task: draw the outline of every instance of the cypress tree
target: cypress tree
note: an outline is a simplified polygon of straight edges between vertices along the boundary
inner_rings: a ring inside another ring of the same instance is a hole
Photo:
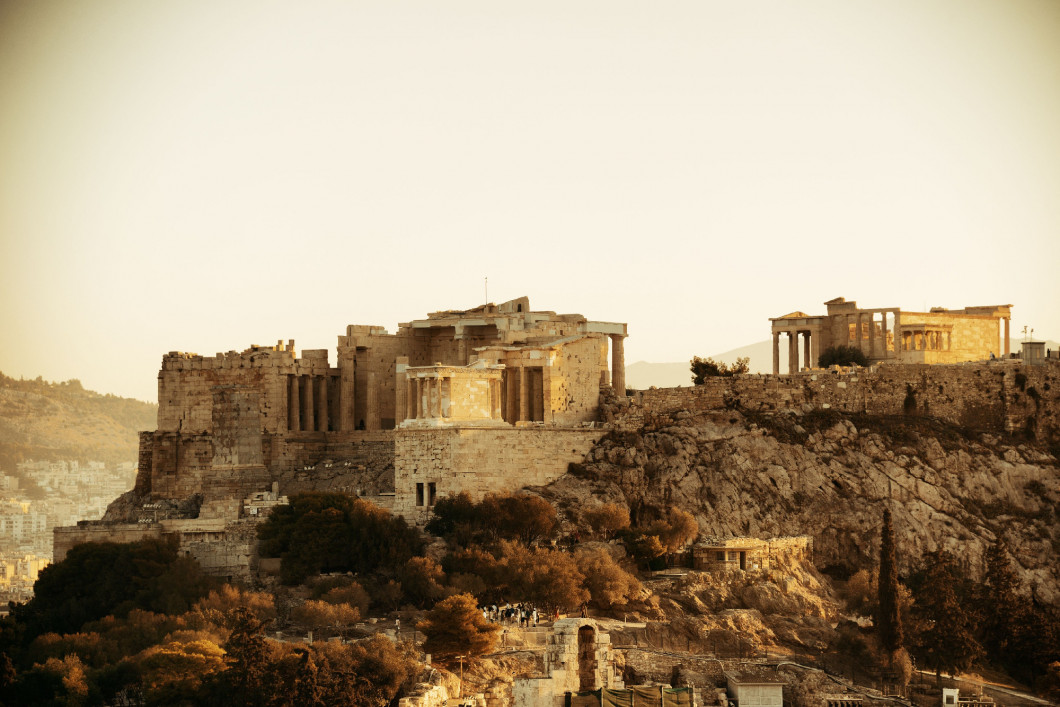
[[[884,509],[879,568],[878,592],[879,606],[879,635],[882,646],[889,654],[903,647],[904,638],[899,606],[898,585],[894,539],[890,509]]]

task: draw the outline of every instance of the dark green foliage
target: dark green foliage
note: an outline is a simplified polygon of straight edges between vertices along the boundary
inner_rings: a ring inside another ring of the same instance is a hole
[[[835,365],[842,366],[850,366],[855,365],[864,367],[868,365],[868,359],[864,353],[857,347],[840,345],[829,347],[820,354],[818,361],[818,367],[825,368]]]
[[[1055,608],[1038,604],[1019,593],[1020,581],[1011,564],[1006,546],[1000,541],[987,550],[985,571],[978,604],[982,620],[980,627],[981,641],[991,661],[1002,667],[1013,676],[1030,684],[1047,675],[1049,663],[1060,660],[1060,615]]]
[[[739,358],[731,365],[715,361],[711,358],[701,358],[697,356],[690,360],[690,369],[692,373],[692,381],[694,385],[702,385],[707,378],[720,377],[728,377],[747,373],[749,369],[749,357]]]
[[[955,675],[965,672],[975,664],[984,653],[973,631],[978,622],[973,600],[975,592],[974,585],[967,572],[957,561],[955,557],[945,552],[933,552],[923,555],[920,569],[909,579],[915,603],[913,613],[919,624],[919,631],[914,640],[913,651],[919,664],[939,674],[943,672]]]
[[[176,540],[149,539],[135,543],[88,543],[76,546],[69,551],[65,559],[42,570],[35,586],[35,596],[28,604],[16,606],[12,616],[32,637],[47,632],[74,633],[87,622],[100,619],[107,615],[124,616],[133,609],[175,613],[187,611],[193,603],[220,584],[218,580],[204,576],[194,559],[178,557]]]
[[[395,571],[423,549],[422,535],[403,520],[364,500],[335,493],[305,493],[291,497],[289,505],[277,507],[259,529],[261,556],[282,558],[281,577],[286,584],[298,584],[311,574],[336,571],[343,572],[369,573],[382,569]]]
[[[270,673],[270,652],[262,634],[263,624],[248,609],[240,607],[234,610],[229,618],[231,629],[228,641],[224,644],[226,669],[220,676],[221,687],[229,704],[243,707],[260,706],[267,704],[270,694],[267,678]]]
[[[894,535],[890,510],[885,508],[883,516],[883,527],[881,535],[881,543],[879,573],[879,633],[882,646],[890,653],[903,647],[904,639],[898,592],[898,580],[895,554]]]
[[[553,537],[558,524],[556,511],[549,503],[540,497],[527,494],[487,494],[479,503],[474,503],[466,492],[439,500],[433,509],[432,517],[426,528],[428,532],[445,537],[461,545],[468,545],[474,542],[493,542],[501,539],[518,540],[529,546],[536,541]]]

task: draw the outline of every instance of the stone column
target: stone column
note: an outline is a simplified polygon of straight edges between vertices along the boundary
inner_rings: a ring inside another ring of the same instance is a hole
[[[318,431],[328,432],[328,406],[327,375],[318,377],[317,382],[318,389],[317,400],[317,412],[316,419]]]
[[[490,417],[495,420],[500,417],[500,381],[496,380],[489,380],[489,393]]]
[[[608,367],[608,345],[606,339],[600,338],[600,358],[599,362],[600,374],[600,387],[610,386],[611,380],[610,373]]]
[[[405,406],[405,419],[415,419],[415,407],[414,384],[414,379],[406,377],[405,386],[406,403]]]
[[[516,373],[514,369],[506,367],[504,371],[504,380],[506,401],[506,418],[509,423],[514,424],[517,419],[518,410],[516,377]],[[604,368],[606,372],[606,365]]]
[[[779,361],[779,347],[780,333],[777,331],[773,331],[772,334],[773,368],[773,375],[779,375],[779,370],[780,366]]]
[[[887,321],[887,312],[881,312],[881,358],[888,358],[887,339],[888,332]]]
[[[816,367],[820,358],[820,346],[822,334],[820,327],[810,332],[810,358],[807,362],[807,367]]]
[[[876,358],[876,338],[875,313],[871,312],[868,315],[868,347],[869,351],[868,354],[870,358]]]
[[[303,425],[304,430],[311,432],[315,430],[314,409],[314,381],[312,375],[306,375],[303,382],[305,387]]]
[[[798,373],[799,368],[799,357],[798,348],[797,331],[787,331],[788,337],[789,373],[790,374]]]
[[[811,331],[802,331],[803,339],[803,353],[804,365],[807,369],[813,367],[814,363],[811,359],[811,355],[810,351],[811,347]]]
[[[356,425],[354,417],[355,395],[355,360],[351,357],[340,361],[340,384],[339,430],[346,432],[354,430]]]
[[[424,388],[422,378],[417,377],[415,380],[415,403],[414,416],[416,420],[425,417],[425,408],[423,400]]]
[[[525,421],[530,419],[528,382],[527,379],[527,369],[524,367],[519,367],[519,415],[518,420]]]
[[[300,418],[299,375],[289,375],[289,382],[288,411],[288,431],[300,431],[301,427]]]
[[[894,329],[893,336],[895,344],[895,358],[900,359],[904,347],[904,333],[901,324],[901,314],[900,310],[895,310],[894,315]]]
[[[1010,355],[1010,317],[1004,317],[1004,340],[1003,344],[1004,356],[1007,357]]]
[[[624,362],[624,347],[622,335],[610,335],[612,358],[612,386],[617,396],[624,397],[626,393]]]

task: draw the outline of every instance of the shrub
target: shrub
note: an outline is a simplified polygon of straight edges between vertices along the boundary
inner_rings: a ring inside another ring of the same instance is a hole
[[[496,644],[501,627],[486,620],[474,597],[469,594],[462,594],[449,597],[437,603],[428,613],[425,619],[416,625],[426,636],[423,646],[424,651],[431,654],[432,658],[443,664],[453,664],[459,656],[475,657],[490,652]]]
[[[822,352],[818,360],[818,367],[825,368],[835,365],[842,366],[850,366],[855,365],[864,367],[868,365],[868,360],[864,353],[857,347],[840,345],[829,347]]]
[[[693,385],[702,385],[708,377],[730,377],[735,375],[748,373],[749,367],[749,357],[738,358],[733,364],[729,365],[722,362],[717,362],[710,358],[702,358],[695,356],[690,362],[690,369],[693,375],[692,379]]]

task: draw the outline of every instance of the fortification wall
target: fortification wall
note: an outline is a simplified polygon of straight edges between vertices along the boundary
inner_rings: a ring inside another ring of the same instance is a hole
[[[54,563],[63,560],[70,549],[76,545],[89,542],[131,543],[150,538],[177,537],[179,555],[190,555],[198,561],[206,573],[223,577],[248,579],[255,568],[257,540],[257,527],[262,520],[249,518],[232,521],[214,520],[166,520],[154,523],[106,523],[98,521],[54,529]]]
[[[548,484],[563,475],[571,462],[580,462],[605,431],[601,429],[574,428],[564,429],[537,427],[513,428],[469,428],[420,429],[403,431],[396,440],[394,511],[412,522],[424,522],[429,514],[428,484],[434,484],[437,499],[467,491],[477,500],[487,493],[513,492],[524,487]],[[417,493],[417,484],[424,485]]]
[[[268,489],[277,480],[284,495],[312,490],[333,490],[351,493],[379,493],[392,491],[391,477],[394,464],[394,432],[304,433],[285,435],[247,435],[237,426],[229,437],[204,434],[186,435],[174,432],[145,432],[140,435],[139,469],[135,488],[138,495],[181,500],[200,493],[206,498],[241,498],[251,492]],[[249,444],[242,457],[254,463],[238,464],[217,462],[237,460],[241,449]]]
[[[869,368],[812,371],[791,375],[751,375],[709,379],[704,385],[687,388],[652,389],[635,393],[627,407],[611,413],[613,425],[626,430],[641,427],[652,416],[685,410],[697,412],[737,406],[756,411],[831,409],[849,412],[889,415],[915,414],[929,416],[967,427],[1008,433],[1023,432],[1045,442],[1060,440],[1060,361],[1049,361],[1039,365],[1025,365],[1015,360],[944,365],[883,364]]]

